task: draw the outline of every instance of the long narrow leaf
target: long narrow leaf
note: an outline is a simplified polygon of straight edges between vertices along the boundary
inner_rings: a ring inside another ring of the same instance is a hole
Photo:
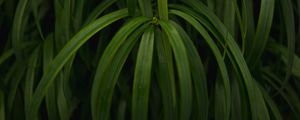
[[[172,49],[174,53],[176,64],[179,76],[180,98],[179,105],[179,119],[181,120],[185,120],[190,118],[191,113],[192,93],[192,83],[191,79],[189,63],[187,53],[185,47],[179,34],[175,27],[169,22],[165,21],[159,21],[159,23],[165,32],[169,39]]]
[[[53,120],[58,119],[57,107],[56,94],[56,81],[55,83],[49,86],[49,89],[45,97],[45,99],[47,110],[48,115],[50,120]],[[51,36],[49,36],[45,41],[43,45],[43,71],[45,75],[46,73],[46,72],[49,66],[53,59],[54,46],[53,45],[53,37]]]
[[[269,119],[269,117],[265,103],[261,94],[258,94],[254,93],[254,88],[258,86],[255,86],[253,81],[252,76],[244,58],[241,51],[231,35],[227,31],[225,26],[221,23],[219,19],[201,3],[194,0],[190,0],[192,1],[183,1],[185,2],[194,8],[196,11],[201,13],[205,15],[207,17],[201,16],[193,12],[189,12],[189,13],[206,26],[208,30],[212,32],[219,42],[222,42],[222,40],[226,40],[226,44],[227,44],[229,49],[229,53],[232,54],[234,65],[237,65],[243,77],[243,81],[246,87],[247,91],[249,95],[248,96],[250,101],[257,101],[255,105],[253,102],[250,102],[251,108],[250,106],[252,115],[254,118],[258,117],[261,119]]]
[[[138,52],[136,66],[135,65],[134,81],[133,86],[132,107],[132,119],[135,120],[147,119],[148,109],[149,92],[151,80],[151,76],[152,62],[153,55],[154,35],[154,30],[151,26],[150,28],[146,30],[141,39],[141,41]]]
[[[282,12],[285,28],[287,40],[288,50],[288,60],[286,78],[284,79],[288,80],[292,71],[293,65],[294,56],[295,50],[295,26],[293,8],[291,0],[281,0],[280,3],[280,4],[282,8]]]
[[[157,53],[158,65],[157,71],[156,71],[158,82],[159,87],[162,94],[163,108],[164,117],[163,118],[167,120],[176,120],[177,118],[177,100],[176,95],[175,78],[173,57],[171,47],[169,43],[168,42],[167,37],[161,30],[157,28],[155,31],[155,44]]]
[[[116,84],[116,79],[113,80],[115,81],[109,81],[110,77],[114,77],[109,75],[114,73],[106,73],[109,69],[110,65],[111,65],[116,54],[118,50],[125,41],[128,36],[136,29],[144,23],[150,19],[144,17],[140,17],[133,19],[120,29],[112,39],[108,46],[106,48],[99,62],[97,69],[96,74],[94,78],[94,82],[92,87],[91,100],[92,113],[93,119],[105,119],[103,120],[109,119],[109,114],[110,104],[110,100],[112,96],[115,84]]]
[[[158,10],[159,18],[162,20],[168,20],[168,0],[158,0]]]
[[[44,96],[46,93],[50,85],[53,83],[56,76],[63,66],[78,49],[92,36],[97,32],[105,27],[118,20],[122,18],[127,16],[127,9],[123,9],[118,11],[114,12],[102,17],[88,25],[76,34],[67,44],[54,59],[49,68],[48,69],[47,74],[44,74],[33,96],[33,97],[32,101],[30,105],[30,109],[27,114],[29,115],[28,119],[34,119],[35,114],[36,114]]]
[[[37,63],[38,63],[40,47],[37,47],[35,51],[32,54],[30,58],[28,64],[31,66],[29,67],[28,68],[26,74],[24,95],[25,96],[24,101],[25,107],[25,111],[29,109],[29,105],[32,98],[33,91],[35,79]]]
[[[224,101],[227,101],[223,105],[224,110],[221,112],[224,112],[222,118],[225,119],[229,119],[230,100],[230,90],[229,79],[227,69],[222,57],[222,56],[218,48],[212,39],[202,25],[198,23],[195,19],[187,14],[184,13],[179,11],[173,10],[169,11],[174,14],[179,16],[189,22],[204,38],[210,47],[213,52],[215,57],[216,57],[220,70],[223,79],[224,91],[225,96],[226,100]]]
[[[204,119],[202,120],[208,119],[208,105],[209,103],[208,98],[208,94],[206,78],[206,73],[204,69],[204,66],[202,62],[199,54],[191,39],[187,33],[185,32],[183,28],[179,26],[180,25],[174,22],[171,22],[176,28],[178,31],[187,49],[187,51],[190,63],[191,70],[193,81],[195,91],[196,99],[197,106],[195,107],[199,110],[200,114],[198,114],[196,119]]]
[[[255,35],[254,39],[252,43],[253,43],[252,45],[249,53],[246,57],[247,62],[254,64],[252,66],[254,67],[250,67],[250,69],[254,69],[262,54],[265,48],[268,38],[272,23],[274,11],[274,7],[275,1],[273,0],[262,0],[261,2],[261,6],[260,11],[259,18]]]
[[[23,25],[24,27],[24,21],[25,13],[28,2],[28,0],[21,0],[23,1],[19,1],[15,15],[13,23],[13,27],[12,32],[13,33],[12,38],[12,43],[14,52],[17,56],[19,60],[20,59],[21,61],[21,50],[22,40],[21,40],[24,34],[24,32],[22,28]]]
[[[138,0],[139,5],[142,13],[142,15],[149,17],[153,17],[151,1],[153,0]]]

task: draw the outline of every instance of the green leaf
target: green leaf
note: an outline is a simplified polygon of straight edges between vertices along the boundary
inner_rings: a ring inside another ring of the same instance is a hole
[[[226,0],[224,4],[224,9],[222,9],[223,13],[223,22],[226,27],[228,30],[231,35],[232,33],[232,36],[235,36],[236,30],[235,32],[236,16],[234,7],[233,0]],[[220,6],[219,8],[221,8]]]
[[[153,27],[151,27],[145,31],[142,37],[137,56],[137,61],[136,61],[134,77],[133,86],[132,107],[132,119],[135,120],[143,120],[147,119],[149,99],[149,92],[151,80],[151,76],[152,64],[153,55],[154,35],[154,31]]]
[[[149,19],[144,17],[138,17],[131,20],[120,29],[114,36],[109,44],[106,48],[99,62],[92,87],[91,100],[92,115],[93,119],[101,119],[105,120],[109,119],[109,116],[111,99],[115,85],[121,69],[125,61],[125,57],[126,59],[127,57],[126,53],[120,52],[124,54],[119,54],[119,50],[122,45],[125,41],[128,36],[140,26],[146,22],[150,20]],[[125,52],[128,50],[122,50]],[[130,43],[129,41],[126,42]],[[134,38],[129,39],[130,40]]]
[[[84,26],[93,21],[102,13],[109,7],[118,0],[107,0],[105,1],[104,1],[100,4],[91,12],[87,18],[84,23]]]
[[[225,41],[229,49],[229,53],[232,54],[228,57],[233,57],[231,62],[232,62],[234,66],[237,66],[243,77],[242,81],[245,85],[248,93],[249,101],[253,101],[249,103],[250,105],[251,111],[253,118],[265,119],[269,119],[268,111],[266,107],[265,102],[260,94],[254,92],[257,86],[254,85],[254,80],[253,80],[248,67],[242,53],[237,44],[233,38],[228,32],[226,28],[216,16],[206,7],[200,2],[194,1],[196,0],[192,0],[190,1],[183,1],[186,3],[191,6],[195,10],[204,15],[200,15],[194,12],[187,12],[190,14],[202,23],[217,39],[221,44],[225,44],[222,42]]]
[[[269,38],[268,38],[272,23],[274,11],[275,1],[273,0],[262,0],[260,9],[259,18],[258,22],[254,39],[252,42],[253,43],[250,49],[249,54],[246,54],[246,58],[247,62],[252,64],[250,67],[250,69],[254,69],[256,66],[258,61],[259,61],[262,54],[265,48],[267,42]]]
[[[12,44],[14,52],[17,56],[20,61],[22,57],[20,56],[22,55],[21,52],[22,39],[24,36],[24,32],[22,27],[23,27],[25,23],[23,22],[25,21],[24,19],[26,14],[25,13],[28,1],[29,0],[21,0],[23,1],[19,1],[18,4],[15,14],[13,22],[12,33]]]
[[[197,103],[195,107],[199,110],[200,113],[196,115],[198,117],[195,119],[201,119],[205,120],[208,119],[208,103],[209,105],[208,96],[206,77],[206,74],[203,63],[202,62],[199,54],[197,50],[190,37],[189,36],[180,25],[174,22],[171,22],[176,28],[178,31],[186,47],[189,60],[191,69],[191,72],[193,80],[194,90],[195,88],[196,103]]]
[[[280,3],[282,10],[283,19],[285,27],[285,31],[287,39],[288,51],[288,58],[287,65],[286,76],[285,80],[287,81],[289,78],[292,71],[293,65],[294,56],[295,48],[295,26],[294,17],[293,8],[291,0],[281,0]]]
[[[42,30],[40,22],[40,17],[38,12],[39,2],[41,1],[35,0],[31,0],[31,6],[33,14],[35,21],[35,23],[41,38],[43,39],[41,40],[44,40],[44,36]]]
[[[62,15],[62,19],[60,28],[61,28],[63,33],[62,34],[63,39],[60,40],[64,41],[62,43],[64,44],[62,44],[63,46],[66,42],[66,41],[70,39],[71,29],[70,31],[71,23],[71,7],[72,1],[70,0],[64,0]]]
[[[75,5],[74,4],[72,8],[74,8],[70,11],[76,11],[71,13],[75,14],[74,17],[73,21],[71,18],[71,20],[73,23],[74,30],[76,31],[80,30],[81,26],[82,26],[83,16],[84,14],[83,13],[85,9],[84,8],[86,4],[86,1],[82,0],[73,2]],[[114,0],[109,0],[112,1]]]
[[[60,118],[61,119],[70,119],[70,112],[71,112],[69,108],[70,105],[67,99],[65,92],[65,81],[68,79],[65,79],[66,74],[62,74],[64,73],[62,72],[58,75],[57,80],[58,80],[57,87],[58,85],[57,92],[57,106],[59,107],[57,107]]]
[[[224,110],[222,110],[222,116],[220,115],[215,115],[218,116],[224,119],[229,119],[230,101],[230,90],[229,79],[227,69],[221,54],[217,46],[217,45],[212,39],[208,33],[201,24],[197,22],[194,18],[187,14],[183,12],[181,12],[177,10],[170,10],[170,13],[177,15],[185,20],[191,24],[204,38],[208,44],[213,53],[216,58],[223,80],[222,87],[224,89],[222,94],[224,94],[225,99],[226,97],[224,104],[219,105],[217,106],[220,107],[222,106]],[[220,85],[219,87],[221,87]],[[219,110],[218,108],[217,110]]]
[[[177,102],[175,80],[174,66],[172,65],[174,64],[171,46],[170,47],[170,43],[168,43],[168,39],[166,35],[158,28],[156,28],[155,31],[155,45],[157,53],[157,70],[156,70],[158,85],[162,94],[163,107],[164,119],[169,120],[176,120],[177,118],[177,110],[178,110],[177,106]]]
[[[56,99],[57,95],[56,88],[56,81],[55,83],[50,85],[47,92],[46,97],[45,95],[45,100],[47,109],[47,113],[49,117],[47,117],[51,120],[55,120],[58,119],[58,115],[57,111],[58,111],[57,107],[57,103]],[[52,62],[53,58],[54,47],[53,44],[53,36],[48,36],[43,45],[43,74],[46,74],[50,64]]]
[[[168,16],[168,0],[158,0],[158,4],[157,2],[158,6],[158,14],[160,19],[163,20],[168,20],[169,19]]]
[[[173,51],[176,63],[178,73],[180,90],[179,91],[180,94],[179,99],[180,97],[179,106],[179,119],[182,120],[186,120],[190,118],[192,105],[192,83],[188,58],[185,46],[184,45],[182,39],[179,34],[175,27],[169,22],[161,20],[159,23],[168,37]]]
[[[14,115],[10,113],[13,113],[13,107],[14,103],[16,100],[16,99],[18,88],[20,84],[22,78],[25,72],[25,67],[23,67],[21,62],[17,62],[17,64],[16,71],[13,72],[13,76],[10,76],[12,77],[8,79],[9,81],[9,92],[7,98],[7,108],[8,114],[9,112],[11,116]]]
[[[262,93],[265,99],[268,106],[269,106],[270,110],[273,114],[272,115],[274,116],[275,120],[282,120],[282,117],[278,108],[278,105],[277,107],[275,102],[270,96],[267,92],[268,91],[264,90],[265,89],[261,87],[263,86],[259,86],[261,91],[262,91]]]
[[[33,52],[29,59],[28,63],[29,67],[27,69],[25,81],[24,96],[24,100],[25,110],[26,112],[29,108],[29,105],[32,99],[32,96],[34,88],[34,84],[36,77],[35,79],[36,73],[36,71],[39,58],[40,51],[41,47],[40,46],[36,48]]]
[[[152,12],[152,6],[151,1],[153,0],[138,0],[139,6],[141,10],[142,15],[149,17],[153,17],[153,12],[152,14],[153,10]]]
[[[35,91],[33,95],[32,101],[30,105],[30,109],[31,110],[27,111],[28,116],[28,119],[33,119],[36,114],[41,103],[50,85],[53,84],[54,80],[58,73],[75,52],[92,36],[100,30],[114,22],[118,20],[127,16],[127,11],[126,9],[122,9],[104,16],[91,23],[84,28],[75,35],[65,46],[58,54],[54,59],[48,69],[47,74],[44,74]]]

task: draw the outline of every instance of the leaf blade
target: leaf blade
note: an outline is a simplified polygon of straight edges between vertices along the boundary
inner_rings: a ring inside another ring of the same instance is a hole
[[[180,105],[179,111],[180,109],[179,115],[179,119],[184,120],[189,119],[190,117],[191,111],[192,93],[192,89],[190,72],[189,63],[185,47],[184,46],[181,38],[175,27],[169,22],[165,21],[159,21],[159,23],[164,30],[169,39],[172,49],[174,53],[176,63],[179,76],[180,96],[179,107]]]
[[[141,41],[138,52],[135,70],[134,77],[133,89],[132,104],[132,119],[135,120],[147,119],[148,109],[149,92],[150,87],[151,77],[152,61],[153,55],[154,35],[154,31],[152,27],[151,27],[145,31],[141,39]]]
[[[118,11],[109,14],[100,18],[92,23],[88,25],[75,35],[66,45],[54,59],[49,68],[47,74],[44,74],[34,93],[33,98],[33,99],[30,105],[30,109],[27,114],[29,115],[27,119],[34,119],[34,117],[38,110],[39,106],[40,105],[45,94],[50,85],[53,83],[54,79],[63,66],[74,53],[94,34],[108,25],[122,18],[127,16],[127,12],[126,8]]]

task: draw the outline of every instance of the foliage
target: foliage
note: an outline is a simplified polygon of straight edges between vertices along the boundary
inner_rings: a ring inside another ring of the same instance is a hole
[[[186,120],[190,119],[203,120],[207,119],[228,120],[279,120],[283,119],[290,120],[300,119],[300,41],[300,7],[300,0],[162,0],[105,0],[101,1],[85,0],[55,0],[51,1],[37,0],[0,0],[0,33],[1,37],[0,52],[0,120],[11,119],[25,119],[29,120],[38,119],[60,120],[73,119],[89,119],[102,120],[115,119],[122,120],[127,119],[140,120],[147,119]]]

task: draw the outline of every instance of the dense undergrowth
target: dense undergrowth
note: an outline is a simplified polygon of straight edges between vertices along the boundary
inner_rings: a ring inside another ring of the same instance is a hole
[[[190,119],[201,120],[213,119],[220,120],[295,120],[300,119],[300,7],[300,0],[0,0],[0,120],[42,119],[49,120],[86,119],[105,120],[112,119],[123,120],[127,119],[138,120],[150,119],[157,120],[186,120]]]

